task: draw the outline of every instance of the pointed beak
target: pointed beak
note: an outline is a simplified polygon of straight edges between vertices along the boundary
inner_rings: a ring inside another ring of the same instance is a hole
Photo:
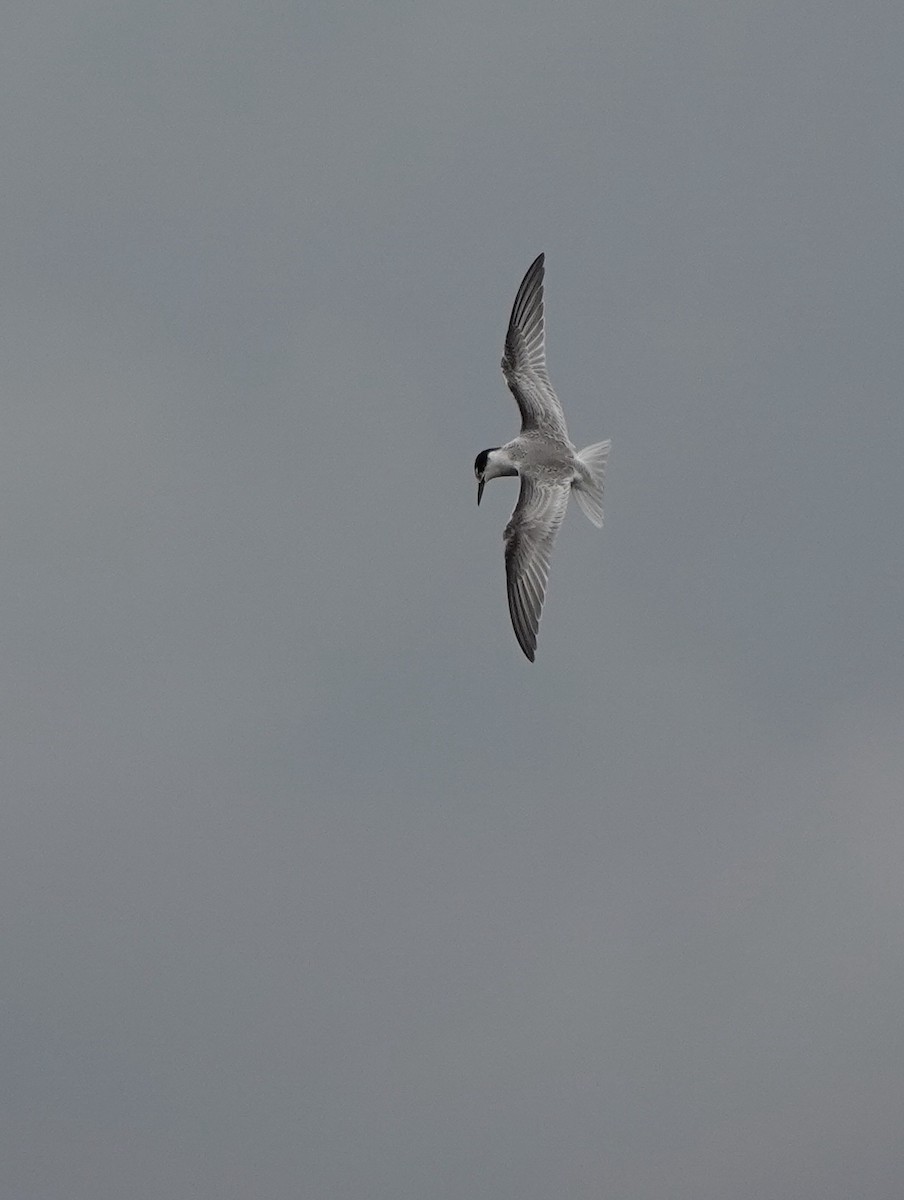
[[[478,486],[477,502],[479,507],[485,484],[485,478],[480,478]]]

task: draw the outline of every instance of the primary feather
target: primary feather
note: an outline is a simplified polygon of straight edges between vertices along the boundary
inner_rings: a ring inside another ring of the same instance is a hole
[[[544,262],[545,255],[541,253],[528,270],[516,295],[506,336],[502,367],[507,383],[517,402],[522,418],[522,432],[541,431],[561,440],[568,440],[566,424],[561,405],[549,381],[545,357],[545,331],[543,298]]]
[[[569,484],[536,482],[522,475],[519,499],[504,533],[508,604],[514,630],[520,646],[530,661],[534,661],[539,623],[547,587],[552,546],[565,514],[570,488]]]

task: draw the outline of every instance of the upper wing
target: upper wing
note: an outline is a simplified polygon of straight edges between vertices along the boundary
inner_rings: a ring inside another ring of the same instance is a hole
[[[520,646],[529,660],[534,661],[539,621],[546,590],[552,545],[565,514],[571,484],[562,483],[540,484],[522,476],[519,500],[504,532],[508,603],[514,631]]]
[[[561,405],[550,383],[546,368],[543,295],[544,256],[541,252],[527,271],[516,296],[506,336],[502,368],[507,382],[517,401],[522,417],[522,431],[538,429],[567,441],[567,430]]]

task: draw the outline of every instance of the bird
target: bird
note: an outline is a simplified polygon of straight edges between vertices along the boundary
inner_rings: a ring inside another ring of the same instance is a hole
[[[530,663],[535,660],[539,623],[546,593],[551,552],[572,492],[585,515],[597,528],[603,525],[602,496],[611,440],[595,443],[579,451],[569,439],[562,406],[548,378],[545,350],[544,301],[545,255],[541,252],[529,267],[516,294],[506,335],[501,367],[507,384],[515,398],[521,415],[521,434],[504,445],[480,451],[473,466],[478,483],[478,506],[487,482],[497,477],[520,476],[520,496],[504,532],[507,599],[514,633],[520,647]]]

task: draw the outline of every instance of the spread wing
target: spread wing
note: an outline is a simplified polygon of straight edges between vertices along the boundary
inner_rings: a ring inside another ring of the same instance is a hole
[[[504,532],[508,603],[515,636],[529,661],[534,661],[539,621],[546,590],[552,545],[565,514],[571,484],[559,483],[538,483],[522,476],[519,500]]]
[[[566,425],[561,405],[550,383],[546,367],[543,292],[544,256],[541,252],[527,271],[516,296],[506,336],[502,368],[509,387],[514,395],[522,416],[522,431],[539,430],[561,440],[568,440]]]

